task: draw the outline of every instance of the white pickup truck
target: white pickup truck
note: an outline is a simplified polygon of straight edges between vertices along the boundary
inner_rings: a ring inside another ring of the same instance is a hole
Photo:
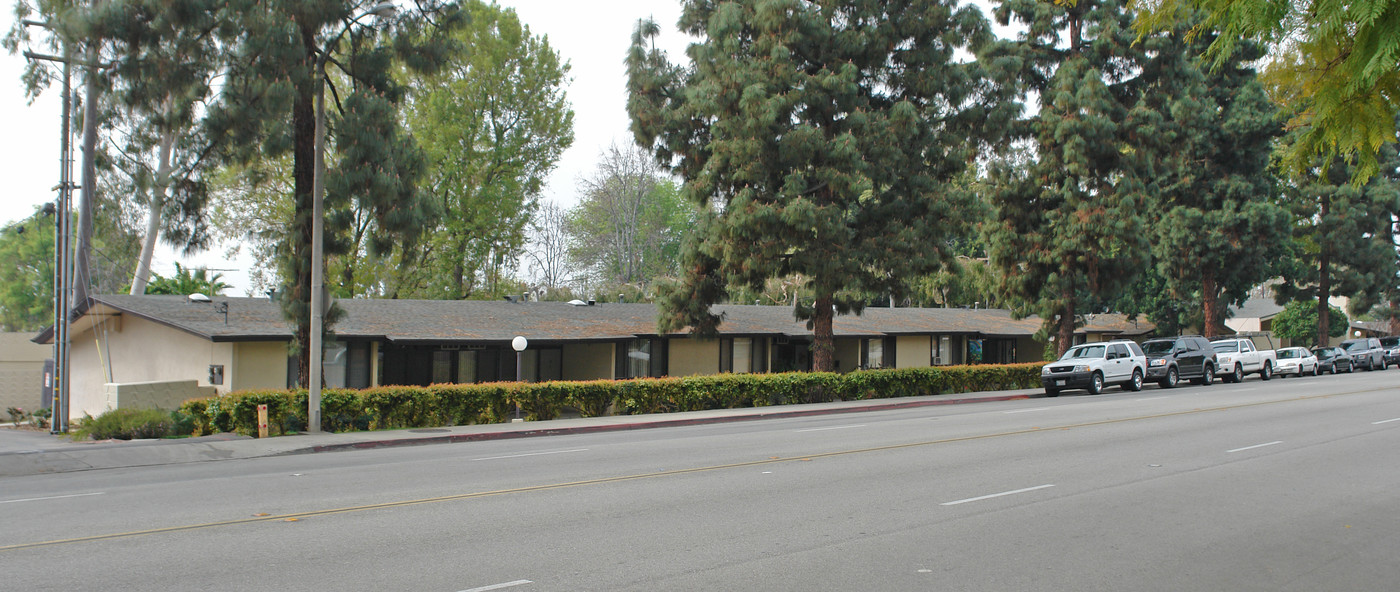
[[[1262,350],[1257,348],[1251,339],[1239,337],[1226,337],[1212,340],[1212,346],[1218,356],[1218,374],[1227,382],[1241,382],[1246,374],[1259,374],[1262,380],[1270,380],[1277,366],[1274,349]]]

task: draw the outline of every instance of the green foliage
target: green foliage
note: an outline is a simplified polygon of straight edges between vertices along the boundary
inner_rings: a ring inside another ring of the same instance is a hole
[[[76,440],[139,439],[164,438],[191,434],[195,424],[191,417],[182,411],[173,412],[156,409],[114,409],[106,412],[95,418],[85,414],[84,418],[73,424],[71,437]]]
[[[769,278],[801,275],[809,280],[815,301],[799,307],[814,323],[814,367],[829,371],[834,361],[830,320],[835,312],[859,312],[868,294],[904,296],[904,278],[932,272],[953,255],[942,245],[963,227],[971,195],[955,182],[1014,111],[985,77],[981,65],[958,56],[992,41],[991,29],[977,8],[950,1],[801,3],[748,0],[721,3],[686,1],[678,27],[695,38],[687,51],[689,65],[675,65],[652,44],[659,28],[653,21],[638,22],[627,58],[630,117],[636,141],[654,153],[658,163],[684,179],[683,196],[704,209],[681,257],[681,279],[665,289],[659,326],[664,331],[690,327],[701,333],[712,332],[720,321],[708,306],[724,300],[729,286],[761,291]]]
[[[1144,47],[1134,45],[1129,14],[1120,0],[1086,0],[1060,5],[1031,0],[1005,0],[994,10],[998,23],[1028,26],[1028,33],[1016,40],[1000,42],[979,56],[998,76],[1001,83],[1038,96],[1039,108],[1015,127],[1017,139],[1033,141],[1034,156],[993,162],[989,174],[989,201],[996,211],[982,227],[992,265],[1001,271],[1002,292],[1023,306],[1012,310],[1019,316],[1037,315],[1045,321],[1044,334],[1054,333],[1059,354],[1069,347],[1077,318],[1085,311],[1097,311],[1133,284],[1148,260],[1147,222],[1149,153],[1139,148],[1148,140],[1136,135],[1148,114],[1134,109],[1146,83]]]
[[[0,267],[0,331],[38,331],[54,322],[53,308],[54,264],[54,217],[38,212],[26,219],[0,228],[0,261],[8,262]]]
[[[1275,203],[1279,185],[1268,168],[1274,139],[1282,133],[1281,122],[1249,64],[1261,56],[1253,44],[1241,44],[1236,52],[1210,70],[1196,55],[1205,43],[1186,44],[1183,24],[1180,31],[1149,37],[1143,41],[1152,55],[1150,87],[1135,108],[1142,112],[1136,134],[1148,140],[1142,148],[1152,152],[1154,189],[1150,207],[1161,216],[1152,225],[1156,270],[1171,301],[1156,303],[1168,309],[1151,312],[1165,321],[1183,302],[1199,311],[1193,315],[1208,338],[1223,330],[1227,306],[1247,301],[1250,289],[1277,274],[1279,262],[1288,256],[1289,211]]]
[[[450,55],[444,68],[430,75],[406,75],[405,80],[410,86],[406,123],[427,154],[426,188],[437,215],[426,225],[428,233],[418,242],[404,244],[393,254],[397,262],[375,285],[388,285],[386,296],[441,299],[492,298],[515,291],[505,273],[522,253],[528,225],[535,212],[544,182],[573,140],[573,115],[564,93],[570,67],[542,36],[534,34],[521,22],[513,10],[474,0],[462,4],[471,21],[453,36],[464,50]]]
[[[585,417],[659,413],[798,404],[830,401],[920,396],[1002,389],[1038,387],[1041,363],[857,371],[849,374],[823,373],[729,374],[667,378],[531,383],[439,384],[426,387],[383,386],[364,390],[331,389],[323,392],[322,427],[326,431],[379,430],[511,422],[517,403],[525,418],[533,421],[554,419],[569,411]],[[256,405],[268,404],[271,433],[286,434],[305,426],[307,403],[305,390],[238,391],[221,397],[186,401],[180,408],[195,435],[229,431],[257,435]]]
[[[1164,0],[1148,2],[1138,1],[1144,8],[1137,23],[1141,32],[1170,29],[1193,18],[1197,11],[1204,15],[1195,32],[1220,31],[1220,35],[1211,41],[1206,55],[1218,66],[1228,61],[1240,45],[1252,42],[1267,43],[1271,57],[1266,75],[1273,96],[1293,118],[1288,127],[1302,130],[1285,142],[1283,164],[1294,175],[1325,176],[1333,163],[1355,164],[1349,180],[1358,187],[1386,168],[1379,162],[1380,147],[1396,142],[1400,89],[1400,3],[1384,0],[1371,0],[1282,2],[1275,0]]]
[[[1296,301],[1288,304],[1285,309],[1274,317],[1271,324],[1273,333],[1281,338],[1287,339],[1296,344],[1305,344],[1309,347],[1319,345],[1318,337],[1319,325],[1318,305],[1316,301]],[[1337,338],[1346,335],[1348,326],[1346,314],[1340,309],[1328,304],[1329,315],[1333,322],[1329,323],[1328,337]]]
[[[201,267],[194,269],[184,268],[177,262],[175,266],[175,274],[168,277],[154,274],[146,289],[146,294],[167,295],[185,295],[200,293],[210,296],[219,295],[230,286],[222,281],[222,273],[216,273],[209,275],[207,267]]]

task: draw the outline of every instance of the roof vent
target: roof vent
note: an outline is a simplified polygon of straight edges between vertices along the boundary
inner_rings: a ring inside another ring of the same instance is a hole
[[[587,304],[588,306],[592,306],[596,305],[596,300],[592,299],[588,299]]]
[[[513,303],[517,303],[519,298],[518,296],[510,295],[506,295],[502,297],[507,301]]]
[[[192,302],[199,302],[204,303],[211,302],[211,298],[208,296],[201,293],[195,293],[188,295],[188,300]]]

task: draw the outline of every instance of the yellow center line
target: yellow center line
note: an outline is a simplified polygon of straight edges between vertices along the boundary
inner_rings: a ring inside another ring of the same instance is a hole
[[[1379,388],[1321,395],[1312,395],[1280,400],[1246,403],[1157,414],[1000,432],[812,454],[785,458],[776,458],[647,473],[617,476],[489,491],[468,493],[329,509],[151,529],[0,546],[0,552],[69,544],[277,521],[296,521],[304,518],[479,498],[631,481],[775,464],[871,453],[1045,432],[1098,426],[1260,406],[1380,391],[1386,389]]]

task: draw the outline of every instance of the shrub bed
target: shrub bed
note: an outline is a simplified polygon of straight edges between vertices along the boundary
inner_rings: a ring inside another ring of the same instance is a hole
[[[1025,364],[938,367],[858,371],[844,374],[830,373],[730,374],[665,378],[528,383],[438,384],[425,387],[387,386],[362,390],[328,389],[322,392],[322,429],[331,432],[432,427],[507,422],[514,416],[517,403],[526,420],[548,420],[573,411],[585,417],[658,413],[899,397],[1038,387],[1041,363]],[[257,406],[268,404],[270,434],[279,435],[306,429],[307,396],[306,390],[255,390],[184,402],[179,411],[193,418],[194,436],[227,431],[257,436]]]

